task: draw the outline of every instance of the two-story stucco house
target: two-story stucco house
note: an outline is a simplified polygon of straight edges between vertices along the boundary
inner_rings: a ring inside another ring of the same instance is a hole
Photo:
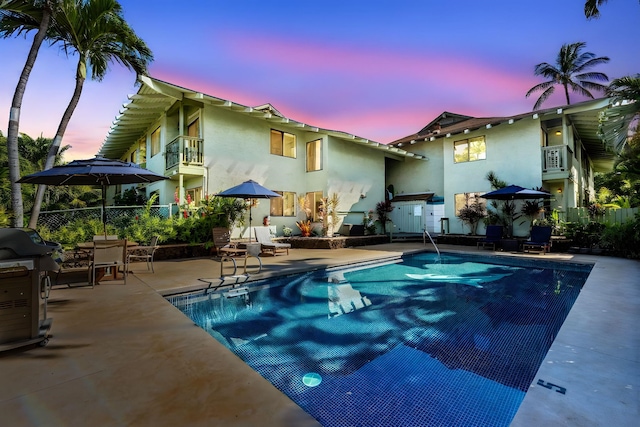
[[[256,107],[249,107],[148,77],[142,77],[139,89],[130,99],[114,122],[99,153],[109,158],[117,158],[143,164],[146,168],[171,178],[166,181],[150,184],[146,188],[146,194],[157,193],[161,204],[173,203],[176,195],[182,204],[188,197],[197,204],[205,195],[211,195],[251,179],[281,194],[281,198],[260,201],[258,206],[252,209],[254,226],[261,224],[264,216],[270,216],[271,225],[277,227],[278,234],[282,234],[282,226],[295,227],[295,221],[299,219],[298,198],[304,195],[316,215],[320,199],[336,192],[341,200],[338,209],[344,223],[362,224],[363,214],[385,198],[385,158],[400,161],[406,157],[414,158],[418,164],[423,156],[343,132],[319,128],[285,117],[269,104]]]
[[[610,104],[607,98],[566,106],[521,114],[509,117],[477,118],[445,112],[433,120],[417,133],[390,143],[392,147],[404,149],[429,160],[417,162],[406,156],[399,161],[387,160],[386,183],[393,186],[396,199],[411,200],[406,195],[432,193],[444,198],[444,217],[449,218],[449,232],[454,233],[469,233],[455,215],[470,197],[476,197],[492,190],[486,176],[492,170],[502,181],[528,188],[542,187],[553,194],[549,208],[564,212],[568,207],[585,206],[594,196],[594,172],[611,170],[614,155],[606,150],[598,135],[598,116]],[[514,230],[516,235],[527,235],[528,223]]]

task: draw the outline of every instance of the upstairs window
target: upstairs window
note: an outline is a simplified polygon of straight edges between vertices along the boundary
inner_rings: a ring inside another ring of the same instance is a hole
[[[160,138],[161,136],[160,127],[158,127],[151,135],[151,155],[152,157],[159,153],[160,152],[161,144]]]
[[[306,172],[317,171],[322,170],[322,141],[323,140],[319,139],[314,141],[308,142],[306,146]]]
[[[271,198],[270,201],[270,216],[280,216],[291,217],[295,216],[295,206],[296,192],[276,191],[274,191],[283,197]]]
[[[147,160],[146,156],[147,148],[146,142],[143,138],[143,140],[139,141],[138,148],[138,154],[139,152],[138,158],[138,162],[141,163],[145,163]]]
[[[454,142],[454,163],[469,162],[486,159],[486,151],[485,136],[462,140]]]
[[[270,153],[276,155],[293,158],[296,158],[296,136],[288,133],[276,130],[271,130],[270,147]]]

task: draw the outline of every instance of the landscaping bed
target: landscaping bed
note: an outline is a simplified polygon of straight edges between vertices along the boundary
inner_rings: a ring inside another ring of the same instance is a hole
[[[335,249],[351,247],[371,245],[389,243],[389,237],[385,235],[370,235],[366,236],[346,236],[324,237],[306,237],[296,236],[275,238],[274,241],[291,244],[291,248],[308,249]]]

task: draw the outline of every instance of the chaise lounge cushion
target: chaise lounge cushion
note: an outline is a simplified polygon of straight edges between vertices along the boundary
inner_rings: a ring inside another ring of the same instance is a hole
[[[271,253],[275,256],[279,252],[284,252],[288,255],[291,245],[287,243],[272,242],[270,231],[268,227],[255,227],[254,231],[257,242],[261,244],[261,248],[262,252],[267,253]]]

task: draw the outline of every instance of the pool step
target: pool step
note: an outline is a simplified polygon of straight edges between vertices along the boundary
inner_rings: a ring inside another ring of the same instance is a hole
[[[245,295],[246,295],[250,292],[249,291],[247,287],[238,287],[240,288],[235,288],[228,291],[222,294],[226,297],[229,298]]]

